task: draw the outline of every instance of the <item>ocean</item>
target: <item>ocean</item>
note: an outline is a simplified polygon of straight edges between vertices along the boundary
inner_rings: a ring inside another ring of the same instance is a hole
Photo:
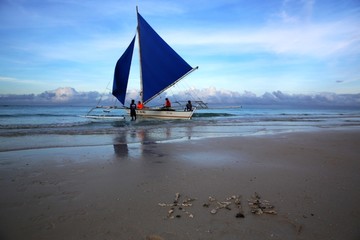
[[[6,151],[37,148],[77,146],[88,146],[102,144],[133,144],[183,140],[201,138],[236,136],[251,136],[301,131],[314,131],[322,129],[360,129],[360,109],[328,108],[297,108],[273,106],[244,106],[240,108],[231,108],[221,107],[197,110],[191,120],[174,120],[140,119],[131,122],[128,116],[124,121],[99,121],[95,122],[83,117],[89,111],[90,107],[68,106],[14,106],[6,105],[0,107],[0,151]],[[42,141],[31,142],[32,136],[41,136]]]

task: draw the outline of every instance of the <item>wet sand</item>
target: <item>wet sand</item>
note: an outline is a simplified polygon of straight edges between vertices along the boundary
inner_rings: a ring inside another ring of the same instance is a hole
[[[360,239],[360,150],[360,131],[321,130],[323,131],[246,137],[215,138],[157,143],[104,145],[99,141],[99,146],[51,148],[0,152],[0,239],[189,239]],[[238,210],[234,204],[230,205],[231,210],[220,208],[216,214],[209,213],[217,204],[213,201],[208,209],[203,203],[209,203],[209,195],[221,202],[232,195],[241,196],[244,218],[235,218]],[[255,192],[275,207],[276,215],[268,214],[256,215],[251,213],[248,201]],[[180,193],[179,203],[187,198],[195,198],[191,206],[183,207],[184,211],[178,209],[168,217],[169,207],[161,207],[159,203],[173,203],[176,193]],[[33,136],[33,141],[39,141],[42,136]]]

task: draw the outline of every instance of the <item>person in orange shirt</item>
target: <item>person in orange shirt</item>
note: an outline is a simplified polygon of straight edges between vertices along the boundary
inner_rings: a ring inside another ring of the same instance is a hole
[[[141,101],[138,101],[137,108],[138,109],[143,109],[144,107],[144,106]]]

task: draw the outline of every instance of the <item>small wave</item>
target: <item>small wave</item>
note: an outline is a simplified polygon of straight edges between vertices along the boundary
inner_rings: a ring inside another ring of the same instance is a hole
[[[71,114],[67,114],[61,113],[57,114],[49,113],[17,113],[15,114],[0,114],[0,118],[16,118],[33,117],[70,117],[75,117],[78,115]]]
[[[287,118],[270,118],[258,119],[258,121],[269,122],[321,122],[325,121],[324,119],[312,118],[314,119],[308,118],[294,118],[291,117]]]
[[[16,130],[17,129],[31,129],[50,128],[59,128],[70,127],[85,126],[90,124],[94,124],[91,122],[72,122],[70,123],[60,123],[42,124],[0,124],[0,129]]]
[[[236,116],[238,115],[227,113],[194,113],[193,117],[199,117],[197,118],[206,117],[227,117]]]
[[[293,115],[298,116],[310,116],[314,114],[306,113],[296,113],[298,114],[290,113],[281,113],[278,115],[283,116],[295,116]]]

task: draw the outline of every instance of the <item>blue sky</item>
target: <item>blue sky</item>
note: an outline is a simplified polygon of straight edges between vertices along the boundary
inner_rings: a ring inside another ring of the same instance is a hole
[[[331,92],[339,94],[349,94],[360,93],[360,0],[331,1],[327,0],[225,0],[219,1],[199,0],[195,1],[185,0],[179,1],[141,0],[136,1],[120,0],[85,1],[75,0],[0,0],[0,94],[20,94],[39,93],[60,87],[72,87],[79,91],[104,91],[108,83],[112,81],[115,63],[130,42],[136,30],[136,4],[142,15],[155,30],[191,65],[200,67],[185,80],[187,86],[198,89],[211,88],[241,92],[247,91],[257,94],[279,90],[291,94],[309,94],[323,92]],[[138,55],[134,54],[134,67],[131,72],[129,89],[137,89],[139,84]]]

